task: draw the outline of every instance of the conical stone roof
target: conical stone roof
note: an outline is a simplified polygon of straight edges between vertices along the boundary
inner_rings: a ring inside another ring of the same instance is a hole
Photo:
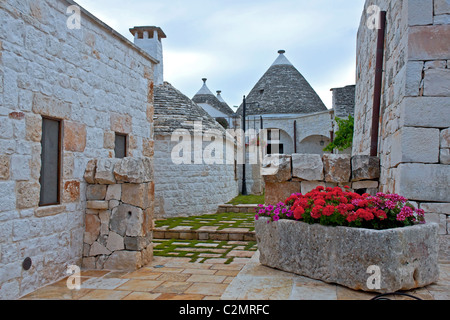
[[[211,129],[217,129],[224,133],[225,129],[203,109],[182,93],[167,82],[165,82],[161,85],[155,86],[154,91],[154,129],[155,135],[172,134],[175,129],[186,129],[192,132],[193,128],[193,121],[202,121],[202,127],[204,132]]]
[[[226,115],[230,116],[234,115],[234,111],[225,103],[222,103],[209,89],[206,84],[207,79],[205,78],[204,77],[203,82],[204,82],[202,87],[192,99],[195,103],[199,104],[201,103],[208,104]]]
[[[248,104],[246,108],[246,115],[279,114],[305,114],[326,111],[327,109],[323,102],[308,82],[284,55],[285,51],[279,50],[279,55],[275,61],[253,88],[246,98]],[[242,115],[243,106],[241,105],[236,114]]]

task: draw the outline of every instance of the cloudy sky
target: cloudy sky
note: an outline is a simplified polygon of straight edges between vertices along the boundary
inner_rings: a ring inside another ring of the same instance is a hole
[[[163,40],[164,56],[164,78],[191,99],[201,87],[203,77],[208,78],[208,86],[211,91],[222,90],[222,95],[231,107],[240,105],[243,95],[247,95],[259,79],[278,56],[277,51],[281,49],[286,50],[286,56],[311,84],[327,106],[331,108],[331,88],[344,86],[355,83],[356,45],[356,36],[365,0],[188,0],[76,0],[76,2],[133,42],[133,36],[128,31],[130,27],[154,25],[162,28],[168,37]]]

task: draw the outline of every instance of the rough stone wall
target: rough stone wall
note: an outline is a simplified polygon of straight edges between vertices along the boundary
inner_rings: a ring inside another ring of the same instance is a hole
[[[152,59],[124,38],[85,11],[81,9],[81,29],[71,29],[67,28],[67,8],[75,2],[60,0],[9,0],[0,2],[0,203],[0,299],[14,299],[65,276],[68,265],[81,265],[86,201],[86,183],[83,178],[87,162],[94,158],[114,157],[114,131],[128,134],[130,156],[150,156],[152,151]],[[64,131],[61,176],[61,206],[39,207],[40,186],[42,115],[62,119]],[[21,266],[26,256],[32,259],[31,270],[25,271]]]
[[[365,11],[372,3],[387,11],[387,23],[380,126],[379,154],[381,165],[380,191],[398,193],[418,203],[428,214],[429,220],[440,223],[441,245],[441,256],[450,257],[450,235],[449,231],[450,195],[449,137],[448,132],[450,124],[450,71],[449,67],[450,53],[450,42],[445,40],[450,37],[450,6],[447,0],[406,0],[402,1],[379,0],[366,2]],[[371,30],[366,25],[371,14],[364,11],[358,33],[357,52],[357,70],[355,128],[353,154],[369,154],[375,66],[375,60],[377,29]]]
[[[125,158],[123,159],[96,159],[89,162],[84,176],[88,184],[86,192],[86,211],[82,267],[88,269],[99,269],[129,271],[133,271],[151,262],[153,255],[153,248],[152,241],[154,198],[153,165],[151,158]]]
[[[264,179],[266,186],[265,203],[268,205],[274,205],[280,202],[284,202],[291,194],[296,193],[306,194],[319,186],[326,187],[346,187],[359,193],[366,193],[374,195],[378,192],[378,182],[380,171],[379,159],[375,157],[365,156],[353,156],[346,154],[326,154],[322,156],[318,154],[294,154],[292,155],[267,155],[264,159],[261,173]]]

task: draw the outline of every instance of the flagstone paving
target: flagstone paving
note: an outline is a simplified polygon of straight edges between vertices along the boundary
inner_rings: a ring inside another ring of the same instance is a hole
[[[208,240],[204,241],[194,240],[164,239],[153,239],[154,249],[154,256],[179,257],[185,257],[190,258],[189,262],[206,263],[218,263],[229,264],[233,262],[240,263],[246,263],[253,255],[257,250],[257,243],[254,241],[222,241]]]
[[[152,263],[134,272],[124,272],[91,270],[81,271],[81,290],[69,290],[66,285],[67,278],[31,293],[21,299],[24,300],[220,300],[369,300],[377,295],[373,293],[366,293],[349,289],[266,267],[259,264],[259,252],[256,252],[251,259],[246,258],[246,262],[216,263],[211,259],[206,263],[196,263],[190,262],[190,258],[168,257],[155,257]],[[419,289],[406,292],[425,300],[450,300],[450,264],[440,264],[440,280],[435,284]],[[393,299],[409,299],[406,297],[398,295],[388,298]]]

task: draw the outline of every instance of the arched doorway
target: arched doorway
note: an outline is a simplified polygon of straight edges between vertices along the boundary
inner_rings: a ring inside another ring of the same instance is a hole
[[[308,154],[318,154],[322,155],[325,153],[323,150],[331,141],[329,137],[324,136],[320,135],[311,135],[313,136],[309,136],[301,141],[298,148],[297,152],[299,153]]]

